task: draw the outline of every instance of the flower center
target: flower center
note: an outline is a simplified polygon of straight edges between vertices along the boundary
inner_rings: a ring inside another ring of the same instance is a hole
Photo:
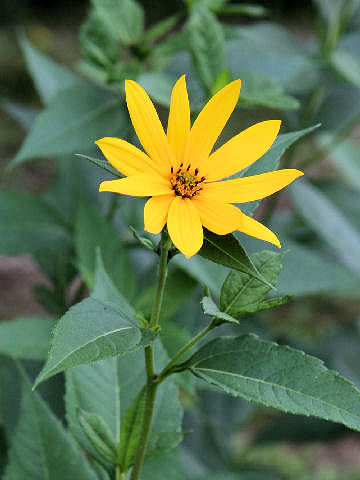
[[[173,167],[171,167],[170,183],[176,195],[180,196],[183,198],[190,198],[198,194],[200,190],[202,190],[201,184],[205,179],[205,177],[198,178],[198,170],[196,167],[192,174],[189,171],[191,167],[190,164],[185,170],[182,163],[179,168],[176,172],[173,171]]]

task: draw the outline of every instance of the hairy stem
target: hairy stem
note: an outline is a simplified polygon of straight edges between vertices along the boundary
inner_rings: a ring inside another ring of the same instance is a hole
[[[156,380],[154,361],[154,352],[153,345],[145,346],[145,360],[147,381],[146,386],[146,392],[143,421],[141,434],[137,448],[130,480],[137,480],[139,476],[144,460],[150,432],[156,395],[156,391],[159,384]],[[171,245],[171,241],[166,232],[163,232],[160,247],[160,259],[157,289],[154,301],[150,323],[149,327],[155,330],[158,326],[163,296],[166,281],[167,273],[168,253]]]

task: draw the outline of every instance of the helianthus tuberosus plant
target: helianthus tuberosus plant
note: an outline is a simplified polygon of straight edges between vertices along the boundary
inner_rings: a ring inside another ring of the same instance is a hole
[[[2,363],[1,416],[9,453],[3,460],[5,480],[175,480],[272,479],[275,470],[246,462],[246,454],[239,460],[230,454],[229,438],[255,417],[255,408],[323,419],[360,432],[360,393],[354,384],[298,348],[306,349],[294,333],[296,325],[289,312],[294,308],[293,293],[327,294],[329,285],[342,292],[358,294],[358,244],[353,227],[336,212],[339,227],[334,237],[326,195],[338,188],[327,184],[317,191],[296,167],[314,162],[323,148],[311,145],[309,158],[298,154],[295,142],[316,129],[318,103],[324,99],[324,65],[345,76],[350,57],[341,58],[336,44],[349,16],[350,1],[339,23],[333,14],[319,45],[321,60],[315,69],[313,49],[305,54],[279,26],[269,23],[224,29],[214,14],[241,10],[241,14],[264,14],[263,9],[217,2],[186,2],[187,10],[145,30],[143,8],[134,0],[92,0],[90,13],[79,34],[84,57],[79,67],[92,83],[50,61],[21,36],[21,43],[44,106],[12,164],[19,164],[31,158],[55,156],[57,172],[53,186],[43,196],[0,191],[3,230],[0,243],[2,254],[32,253],[50,281],[36,288],[36,295],[53,317],[31,317],[0,325],[0,353],[13,358]],[[339,258],[328,254],[321,241],[335,247]],[[232,137],[224,142],[221,135],[231,123]],[[280,192],[285,192],[280,209],[275,208]],[[276,321],[288,335],[276,335]],[[309,98],[303,107],[293,95]],[[279,419],[272,411],[259,419]],[[338,235],[346,243],[346,254],[339,246]],[[263,210],[253,211],[266,196]],[[309,251],[314,243],[321,254]],[[347,364],[338,359],[329,366]],[[166,131],[160,118],[168,118]],[[294,216],[293,205],[301,214]]]

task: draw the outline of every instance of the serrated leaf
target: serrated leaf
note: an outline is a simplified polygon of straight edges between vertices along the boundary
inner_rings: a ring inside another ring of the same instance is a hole
[[[109,427],[99,415],[89,412],[80,409],[78,413],[79,422],[86,436],[94,448],[102,458],[113,464],[117,464],[117,455],[115,441],[111,431]]]
[[[54,331],[52,343],[47,361],[35,382],[35,387],[41,382],[64,370],[75,366],[96,361],[130,352],[142,346],[150,344],[156,336],[155,332],[139,328],[136,324],[136,320],[118,305],[108,302],[102,302],[90,297],[70,308],[59,321]]]
[[[332,201],[319,190],[309,182],[302,180],[290,188],[290,193],[296,208],[304,218],[310,227],[326,242],[335,250],[345,265],[360,275],[360,231],[355,227],[351,223]]]
[[[0,325],[0,354],[11,356],[13,358],[22,359],[41,360],[46,359],[51,337],[51,331],[54,325],[53,319],[49,318],[35,316],[33,317],[21,317],[8,322],[2,322]]]
[[[237,337],[220,337],[208,343],[201,348],[183,365],[200,378],[232,395],[295,414],[310,415],[341,423],[355,430],[360,430],[360,393],[351,382],[342,377],[336,372],[327,369],[322,361],[303,352],[286,346],[281,346],[275,343],[262,340],[253,335],[244,335]]]
[[[237,324],[240,322],[228,314],[221,311],[210,297],[206,296],[204,297],[203,297],[200,303],[203,311],[205,315],[208,315],[215,319],[221,321],[218,323],[227,322]]]
[[[97,476],[87,463],[82,453],[78,448],[72,437],[66,432],[64,428],[37,393],[31,391],[28,378],[22,373],[23,393],[20,416],[16,430],[9,453],[9,462],[2,480],[17,480],[25,478],[29,480],[78,480],[97,480]]]
[[[97,15],[106,27],[113,38],[125,45],[129,45],[136,44],[140,39],[143,33],[144,25],[144,11],[142,6],[135,0],[90,0],[93,6]]]
[[[81,86],[73,86],[59,92],[51,101],[45,110],[39,114],[19,151],[11,163],[14,166],[35,158],[87,151],[93,146],[94,141],[104,136],[114,136],[118,135],[127,128],[127,119],[119,97],[114,96],[111,92],[89,84],[85,84]]]
[[[222,311],[236,317],[245,313],[257,311],[257,305],[262,311],[261,305],[268,305],[267,308],[271,308],[272,303],[263,302],[263,300],[270,290],[269,286],[250,276],[246,273],[232,270],[227,277],[221,289],[220,303],[220,307]],[[272,285],[276,285],[278,276],[282,267],[282,255],[278,253],[270,251],[257,252],[251,255],[251,259],[256,268],[263,277]],[[277,302],[273,302],[274,306]]]
[[[202,247],[198,253],[203,257],[215,262],[246,273],[271,287],[273,286],[259,273],[249,257],[235,236],[231,234],[225,235],[218,235],[204,229],[204,242]]]
[[[227,68],[224,51],[224,37],[221,25],[211,11],[201,3],[197,3],[192,10],[187,30],[188,32],[191,52],[195,69],[201,82],[208,91],[210,92],[220,73]]]
[[[44,103],[48,103],[60,90],[70,87],[70,86],[83,83],[81,79],[63,66],[57,63],[35,48],[28,40],[25,35],[20,35],[20,46],[26,62],[27,68],[31,76],[39,95]]]

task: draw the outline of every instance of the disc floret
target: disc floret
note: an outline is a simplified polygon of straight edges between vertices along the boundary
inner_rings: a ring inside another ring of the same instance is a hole
[[[202,189],[201,185],[204,181],[206,177],[199,177],[199,172],[197,168],[191,170],[191,165],[188,165],[186,169],[184,167],[181,163],[178,169],[175,173],[173,167],[171,168],[170,181],[172,187],[176,195],[185,198],[191,198],[198,194]]]

